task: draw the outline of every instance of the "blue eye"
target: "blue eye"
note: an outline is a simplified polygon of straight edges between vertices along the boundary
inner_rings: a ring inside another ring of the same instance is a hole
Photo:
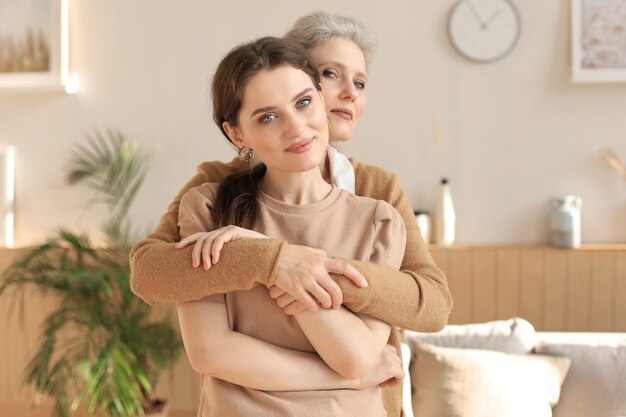
[[[322,71],[322,76],[326,78],[336,78],[337,76],[337,74],[333,71],[329,69],[327,69]]]
[[[358,89],[365,89],[365,83],[360,81],[355,81],[354,84]]]
[[[297,108],[303,108],[308,106],[311,102],[311,98],[307,97],[305,97],[297,102],[296,105]]]
[[[278,117],[274,114],[268,114],[263,116],[258,120],[262,123],[267,123],[276,119]]]

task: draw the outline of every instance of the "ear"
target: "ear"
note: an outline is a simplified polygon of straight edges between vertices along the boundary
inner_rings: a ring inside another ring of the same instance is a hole
[[[227,122],[223,122],[222,127],[228,136],[232,143],[236,145],[239,149],[240,148],[246,145],[243,140],[243,136],[238,128],[232,126]]]

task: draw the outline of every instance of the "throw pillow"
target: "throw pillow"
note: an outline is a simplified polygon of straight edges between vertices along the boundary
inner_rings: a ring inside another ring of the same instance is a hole
[[[521,318],[514,318],[507,320],[502,320],[482,323],[459,325],[448,325],[441,331],[437,333],[420,333],[406,330],[404,335],[405,341],[412,340],[443,347],[485,349],[511,353],[529,353],[532,349],[536,342],[536,336],[534,328],[531,323]]]
[[[597,339],[574,341],[570,342],[557,340],[540,342],[535,349],[539,353],[549,355],[568,356],[571,360],[570,375],[564,383],[564,391],[558,405],[553,412],[555,416],[579,417],[598,416],[626,416],[626,336],[619,341],[614,338],[597,334],[591,337]]]
[[[570,360],[566,358],[531,354],[510,354],[493,351],[469,349],[443,348],[417,342],[412,342],[413,361],[410,367],[410,373],[413,390],[413,410],[415,417],[551,417],[551,409],[559,400],[560,388],[569,368]]]

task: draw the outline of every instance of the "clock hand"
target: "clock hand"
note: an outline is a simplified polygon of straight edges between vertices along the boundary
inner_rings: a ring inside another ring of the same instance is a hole
[[[488,28],[488,27],[492,22],[494,20],[498,17],[501,11],[502,10],[497,10],[486,20],[482,26],[481,26],[483,30]]]
[[[471,2],[470,0],[466,0],[465,2],[470,10],[474,16],[478,21],[481,27],[483,27],[485,24],[480,15],[477,11],[474,6]]]

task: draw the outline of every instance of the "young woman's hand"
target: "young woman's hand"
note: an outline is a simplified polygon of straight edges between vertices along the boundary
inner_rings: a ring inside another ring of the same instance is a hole
[[[220,253],[225,243],[236,240],[246,238],[267,238],[263,234],[236,226],[229,225],[209,232],[201,232],[195,233],[183,239],[174,246],[178,249],[183,248],[193,243],[194,245],[192,252],[192,267],[197,268],[202,262],[204,265],[204,269],[209,270],[211,266],[218,263]]]
[[[302,302],[297,300],[276,285],[272,285],[268,287],[270,297],[275,300],[278,307],[282,308],[284,313],[292,316],[300,313],[308,309]]]
[[[367,282],[362,274],[355,268],[347,262],[342,260],[329,258],[323,250],[297,245],[287,244],[280,258],[276,278],[273,284],[275,289],[269,292],[286,314],[292,315],[302,311],[302,307],[314,312],[321,306],[325,308],[338,308],[343,302],[343,296],[339,287],[328,274],[333,273],[344,275],[360,287],[367,287]]]
[[[397,352],[396,348],[392,345],[388,344],[384,348],[379,362],[373,369],[360,378],[360,388],[366,388],[376,386],[384,387],[396,385],[401,382],[404,377],[404,372],[402,366],[401,359]]]

